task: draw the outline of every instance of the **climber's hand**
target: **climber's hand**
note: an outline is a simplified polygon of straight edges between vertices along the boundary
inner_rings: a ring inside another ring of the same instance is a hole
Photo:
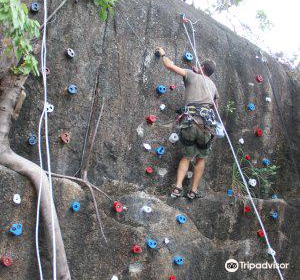
[[[165,55],[165,52],[163,48],[159,47],[156,49],[156,53],[157,51],[160,55],[161,56]]]

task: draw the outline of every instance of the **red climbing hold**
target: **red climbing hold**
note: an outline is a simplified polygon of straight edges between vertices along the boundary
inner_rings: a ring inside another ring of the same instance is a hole
[[[60,136],[61,139],[63,143],[68,144],[70,141],[70,134],[66,132],[62,132]]]
[[[245,157],[246,160],[250,161],[251,159],[251,157],[248,153]]]
[[[152,174],[153,172],[153,168],[151,167],[147,167],[146,170],[147,175],[148,174]]]
[[[172,275],[171,275],[169,279],[172,280],[176,280],[176,276]]]
[[[257,127],[256,133],[257,137],[261,137],[263,134],[263,133],[262,129],[258,128]]]
[[[257,232],[258,236],[262,238],[264,237],[264,233],[262,229],[259,229]]]
[[[150,115],[146,117],[146,119],[147,123],[152,124],[156,122],[157,118],[157,117],[153,115]]]
[[[172,91],[177,88],[176,87],[175,85],[171,85],[170,88],[171,92]]]
[[[13,261],[11,257],[7,256],[6,257],[2,257],[1,260],[2,265],[8,267],[12,265]]]
[[[257,83],[259,83],[263,82],[263,78],[262,75],[257,75],[255,79],[256,79]]]
[[[113,205],[114,208],[116,212],[121,213],[123,210],[123,204],[119,203],[121,202],[115,201]]]
[[[250,213],[251,211],[251,210],[250,206],[245,206],[244,209],[244,213]]]
[[[138,254],[142,253],[142,249],[141,246],[137,245],[134,245],[131,250],[132,250],[133,253]]]

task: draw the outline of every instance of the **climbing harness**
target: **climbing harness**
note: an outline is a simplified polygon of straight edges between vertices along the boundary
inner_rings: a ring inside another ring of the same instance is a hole
[[[206,143],[200,143],[196,140],[191,141],[186,139],[181,135],[180,140],[184,146],[191,146],[195,145],[201,150],[208,149],[211,145],[215,135],[216,122],[215,117],[214,111],[206,106],[199,104],[189,104],[177,110],[180,115],[178,118],[181,124],[181,127],[190,127],[196,124],[198,128],[205,133],[210,133],[211,137]],[[201,118],[202,122],[201,124],[196,118]]]
[[[216,125],[215,115],[213,109],[207,108],[209,107],[204,105],[198,104],[187,104],[189,105],[183,107],[176,111],[181,114],[181,118],[182,117],[186,120],[191,122],[195,122],[195,118],[193,117],[200,117],[202,120],[205,127],[212,127]]]
[[[251,203],[258,220],[261,227],[261,231],[262,231],[267,244],[268,250],[273,250],[270,244],[267,234],[260,216],[258,211],[254,202],[246,180],[238,160],[234,149],[225,127],[219,113],[212,94],[208,85],[207,81],[205,79],[205,88],[208,93],[209,93],[215,109],[215,111],[220,121],[220,122],[224,127],[224,132],[231,150],[233,156],[239,172],[249,197]],[[183,19],[187,20],[182,22],[184,28],[191,47],[194,53],[196,62],[196,66],[200,69],[202,75],[204,74],[202,70],[201,65],[198,58],[196,49],[195,34],[195,30],[193,24],[190,20],[185,17],[185,14],[181,14],[182,18]],[[277,261],[275,257],[275,254],[272,254],[272,257],[276,266],[276,268],[281,280],[285,280],[284,279]],[[189,22],[192,31],[193,37],[193,43],[192,41],[186,26],[186,22]]]

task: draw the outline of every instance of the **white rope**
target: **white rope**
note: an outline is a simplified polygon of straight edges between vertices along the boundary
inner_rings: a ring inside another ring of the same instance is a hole
[[[48,97],[47,88],[46,65],[47,48],[46,43],[47,16],[47,0],[44,0],[44,26],[42,39],[41,54],[41,66],[43,79],[44,95],[44,109],[41,118],[42,119],[44,115],[45,125],[45,135],[46,145],[47,165],[48,173],[49,171],[48,179],[50,191],[50,196],[48,199],[50,199],[51,211],[52,237],[53,269],[53,279],[56,280],[56,241],[55,234],[54,213],[53,190],[51,174],[51,164],[49,143],[48,126],[48,113],[46,107],[48,103],[47,101]],[[43,168],[41,150],[42,150],[41,143],[41,121],[40,119],[39,128],[39,149],[40,163],[41,173],[40,186],[38,200],[38,207],[37,212],[39,213],[41,193],[42,191],[42,176]],[[37,254],[39,265],[40,276],[42,280],[43,278],[42,271],[39,252],[38,239],[39,215],[38,213],[36,228],[36,246]]]
[[[35,235],[36,251],[38,263],[39,271],[40,275],[40,279],[43,280],[43,274],[40,256],[39,245],[39,229],[40,211],[40,207],[41,195],[43,186],[42,181],[43,171],[43,167],[41,147],[41,131],[43,116],[44,118],[45,108],[42,113],[39,121],[38,134],[38,149],[39,153],[40,171],[40,181],[38,197],[37,206],[37,211],[36,224]]]
[[[216,112],[220,122],[224,128],[224,132],[231,150],[233,156],[244,184],[245,186],[250,200],[260,225],[264,233],[264,235],[269,251],[274,251],[271,246],[265,229],[262,221],[254,202],[249,189],[248,185],[241,168],[239,163],[235,152],[231,141],[226,130],[216,105],[214,101],[214,98],[211,92],[210,88],[206,79],[204,77],[205,83],[205,90],[209,93]],[[193,32],[193,36],[194,46],[191,40],[190,36],[184,22],[183,23],[184,28],[190,44],[195,56],[196,61],[196,65],[200,70],[202,75],[205,77],[198,58],[196,50],[195,37],[194,38],[195,31],[193,25],[193,23],[189,20],[188,20],[191,26]],[[275,254],[272,254],[272,257],[281,280],[284,280],[283,276],[280,269],[277,261],[275,257]]]

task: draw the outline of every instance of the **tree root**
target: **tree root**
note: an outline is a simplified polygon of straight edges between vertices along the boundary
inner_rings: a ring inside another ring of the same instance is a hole
[[[40,185],[40,179],[42,179],[41,206],[41,212],[46,228],[46,240],[50,253],[53,236],[52,228],[51,207],[54,203],[52,198],[50,195],[50,190],[47,176],[44,171],[41,176],[40,167],[34,163],[18,155],[11,150],[9,140],[9,133],[11,128],[12,118],[16,104],[17,99],[22,87],[28,76],[15,76],[8,74],[0,80],[0,164],[27,177],[33,184],[37,193],[39,193]],[[55,207],[54,207],[54,223],[56,243],[57,267],[57,279],[62,280],[70,280],[71,278],[63,241],[56,212]]]
[[[75,181],[80,183],[83,184],[88,187],[90,191],[92,196],[98,223],[101,231],[102,236],[106,243],[108,242],[106,237],[104,231],[100,216],[93,188],[102,194],[111,201],[113,201],[111,197],[109,196],[103,191],[86,180],[70,176],[52,173],[50,174],[54,177],[63,178]]]

